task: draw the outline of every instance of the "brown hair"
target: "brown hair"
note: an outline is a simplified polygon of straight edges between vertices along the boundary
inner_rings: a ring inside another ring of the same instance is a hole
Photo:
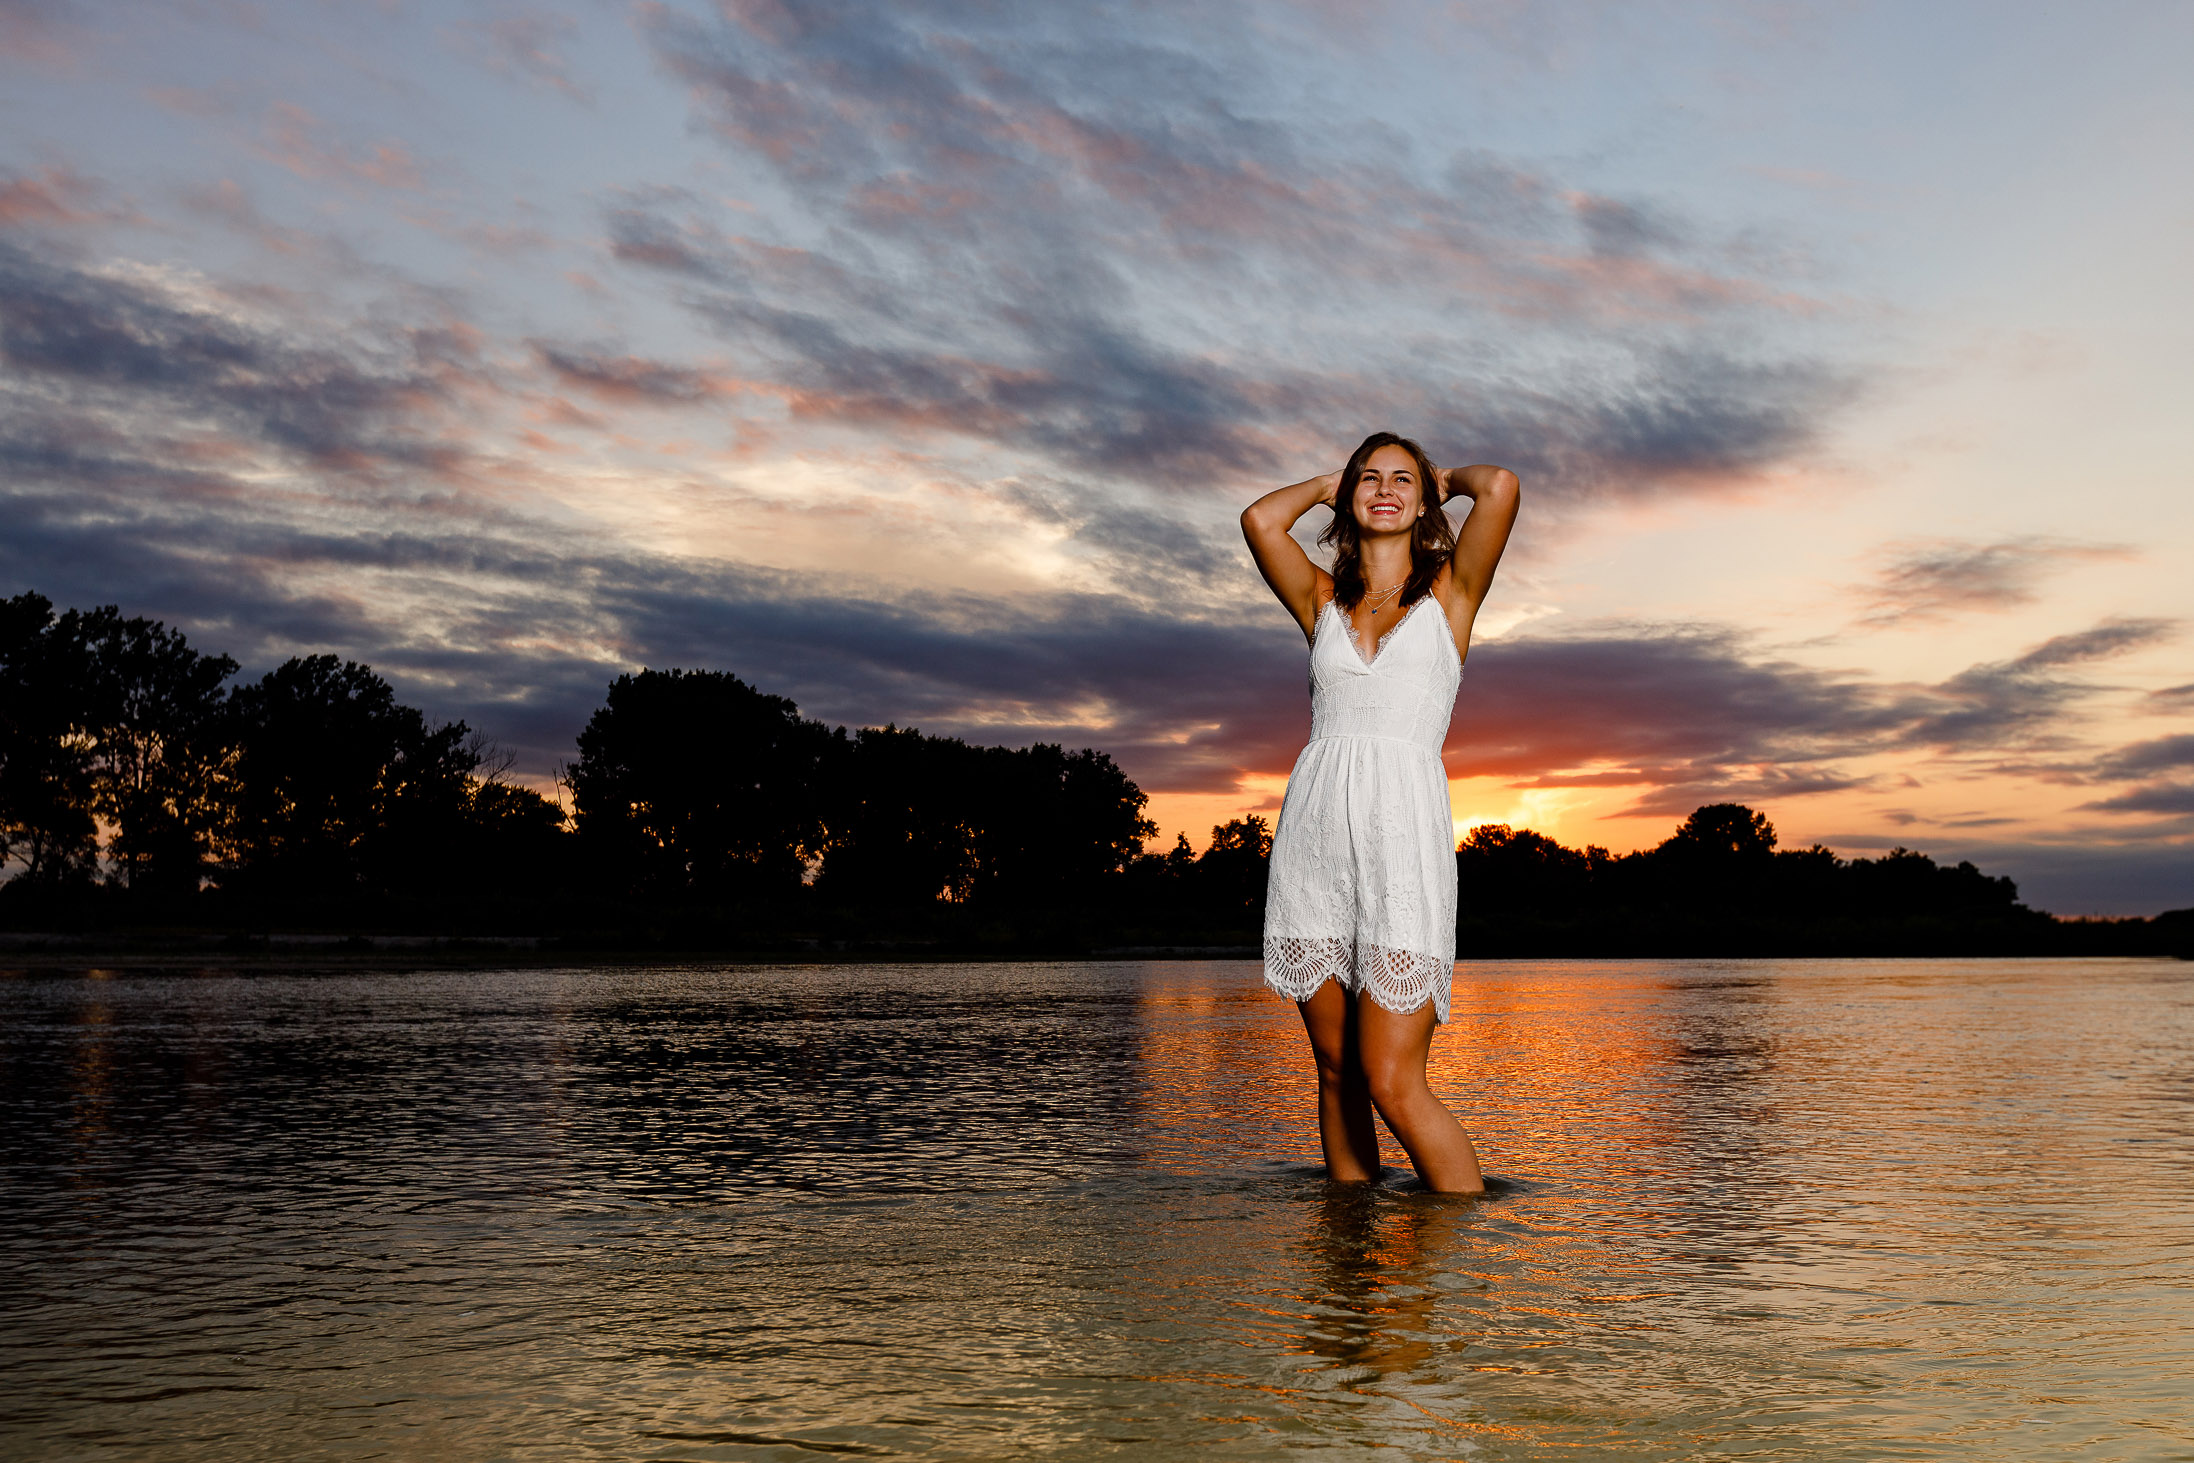
[[[1415,520],[1412,536],[1412,568],[1399,599],[1404,608],[1423,598],[1457,546],[1453,528],[1440,504],[1440,475],[1417,442],[1387,430],[1370,434],[1348,459],[1335,499],[1333,518],[1317,540],[1336,549],[1333,574],[1335,598],[1344,609],[1353,609],[1367,590],[1361,566],[1361,527],[1352,507],[1357,481],[1368,457],[1381,447],[1400,446],[1414,457],[1420,479],[1420,500],[1426,512]]]

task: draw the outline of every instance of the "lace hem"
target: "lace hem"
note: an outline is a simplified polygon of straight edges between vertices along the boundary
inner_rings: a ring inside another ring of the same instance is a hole
[[[1365,995],[1384,1010],[1401,1015],[1411,1014],[1431,1002],[1437,1023],[1447,1020],[1453,965],[1435,956],[1367,942],[1359,944],[1337,937],[1267,936],[1264,941],[1264,981],[1275,992],[1298,1002],[1308,999],[1329,978],[1347,990]]]

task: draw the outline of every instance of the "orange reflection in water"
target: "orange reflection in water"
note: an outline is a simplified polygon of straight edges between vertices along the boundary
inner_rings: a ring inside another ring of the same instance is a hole
[[[1605,1145],[1620,1145],[1640,1172],[1656,1170],[1661,1153],[1686,1141],[1683,1111],[1666,1078],[1682,1062],[1683,1041],[1626,1018],[1630,1001],[1653,993],[1651,982],[1571,982],[1527,966],[1459,967],[1451,1020],[1435,1034],[1427,1076],[1476,1141],[1489,1172],[1515,1177],[1572,1167],[1580,1141],[1595,1146],[1595,1164],[1605,1161]],[[1237,1148],[1244,1157],[1319,1163],[1315,1071],[1297,1011],[1257,982],[1254,966],[1184,963],[1151,965],[1136,998],[1142,1026],[1140,1100],[1151,1130],[1200,1164],[1213,1149]],[[1382,1159],[1391,1167],[1407,1169],[1407,1155],[1381,1127]]]
[[[1617,1168],[1640,1175],[1664,1171],[1662,1156],[1685,1142],[1685,1123],[1666,1081],[1680,1044],[1632,1017],[1634,1005],[1657,991],[1651,981],[1578,981],[1524,963],[1459,966],[1450,1021],[1435,1040],[1429,1070],[1432,1084],[1476,1136],[1487,1171],[1512,1178],[1571,1172],[1588,1147],[1592,1168],[1605,1166],[1610,1148],[1628,1155]]]
[[[1768,1094],[1779,1062],[1773,1015],[1781,1000],[1773,981],[1690,982],[1676,990],[1661,968],[1598,967],[1582,979],[1575,968],[1517,962],[1459,967],[1451,1020],[1434,1037],[1429,1078],[1478,1143],[1488,1174],[1532,1193],[1549,1184],[1563,1192],[1559,1222],[1505,1225],[1498,1240],[1477,1231],[1470,1204],[1454,1210],[1419,1192],[1361,1210],[1344,1196],[1326,1203],[1304,1242],[1321,1264],[1337,1319],[1304,1332],[1301,1346],[1338,1364],[1410,1370],[1438,1347],[1466,1343],[1428,1322],[1434,1301],[1425,1276],[1466,1277],[1492,1286],[1486,1312],[1502,1317],[1511,1347],[1532,1348],[1519,1334],[1567,1328],[1659,1293],[1659,1259],[1733,1260],[1749,1246],[1723,1207],[1663,1203],[1671,1190],[1724,1181],[1777,1141],[1782,1116]],[[1319,1164],[1311,1057],[1294,1008],[1261,988],[1253,966],[1224,967],[1150,966],[1138,998],[1142,1016],[1140,1100],[1159,1166],[1184,1174],[1221,1162]],[[1407,1156],[1382,1129],[1382,1158],[1406,1172]]]
[[[1241,967],[1183,963],[1151,965],[1138,991],[1136,1007],[1140,1023],[1140,1072],[1136,1098],[1158,1150],[1151,1159],[1170,1172],[1190,1172],[1208,1167],[1213,1151],[1292,1161],[1320,1162],[1315,1119],[1315,1074],[1295,1010],[1251,977],[1242,979]]]
[[[72,1024],[77,1027],[69,1065],[73,1098],[69,1132],[79,1149],[90,1150],[111,1137],[111,1114],[115,1073],[112,1046],[113,1009],[100,995],[100,985],[113,979],[114,971],[98,969],[86,972],[89,989],[85,999],[71,1014]],[[84,1168],[78,1165],[72,1172],[72,1182],[83,1183]]]
[[[1407,1373],[1431,1361],[1441,1341],[1458,1339],[1453,1332],[1436,1332],[1432,1323],[1437,1292],[1431,1280],[1448,1270],[1475,1204],[1425,1193],[1405,1204],[1381,1203],[1376,1192],[1360,1187],[1333,1185],[1306,1218],[1301,1243],[1311,1262],[1310,1272],[1321,1284],[1316,1321],[1299,1340],[1303,1351],[1341,1367],[1367,1368],[1374,1374]]]

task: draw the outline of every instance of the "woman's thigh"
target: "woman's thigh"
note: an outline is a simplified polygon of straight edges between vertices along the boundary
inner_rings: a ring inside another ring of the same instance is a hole
[[[1332,979],[1326,979],[1308,998],[1297,1002],[1321,1072],[1335,1076],[1343,1071],[1353,1056],[1358,1021],[1357,998]]]
[[[1430,1002],[1407,1014],[1396,1014],[1367,999],[1357,1001],[1354,1036],[1362,1064],[1374,1090],[1398,1091],[1424,1083],[1431,1039],[1437,1023],[1435,1012]]]

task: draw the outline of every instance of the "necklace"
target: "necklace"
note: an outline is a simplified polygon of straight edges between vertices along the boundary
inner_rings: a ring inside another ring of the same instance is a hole
[[[1391,600],[1406,586],[1406,578],[1397,582],[1387,590],[1376,595],[1367,594],[1359,603],[1368,607],[1371,613],[1375,615],[1381,612],[1386,602]]]

